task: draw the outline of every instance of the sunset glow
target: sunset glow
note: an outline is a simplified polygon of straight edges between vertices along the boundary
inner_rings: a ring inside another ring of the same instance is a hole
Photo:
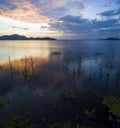
[[[112,35],[117,36],[115,37],[120,37],[120,33],[119,29],[120,23],[120,10],[119,5],[120,7],[120,1],[118,0],[108,0],[106,1],[102,0],[98,2],[97,0],[74,0],[76,1],[70,0],[37,0],[36,1],[32,0],[0,0],[0,35],[4,35],[17,34],[24,35],[30,37],[46,37],[46,36],[59,38],[62,39],[73,39],[80,38],[78,39],[87,38],[99,38],[108,37]]]

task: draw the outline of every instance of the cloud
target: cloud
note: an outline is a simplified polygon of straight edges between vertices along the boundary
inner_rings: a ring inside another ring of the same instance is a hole
[[[92,34],[93,38],[96,35],[108,35],[112,34],[113,35],[117,35],[120,33],[117,27],[120,26],[120,17],[119,19],[120,10],[119,5],[120,1],[118,0],[108,0],[108,5],[105,9],[105,6],[106,2],[102,0],[100,2],[96,3],[95,1],[83,0],[0,0],[0,14],[1,22],[4,22],[1,20],[5,19],[8,23],[8,19],[12,19],[10,24],[12,24],[12,30],[17,29],[21,32],[25,30],[26,31],[32,34],[32,33],[36,33],[40,34],[40,32],[45,34],[49,33],[53,33],[57,35],[74,35],[90,37]],[[15,23],[14,25],[13,19],[15,22],[20,21],[19,24]],[[23,23],[26,23],[22,25],[19,25]],[[18,24],[18,27],[14,26]],[[5,25],[4,28],[6,29]]]
[[[47,23],[49,22],[49,18],[45,16],[41,15],[41,10],[37,8],[35,7],[37,6],[35,6],[28,1],[27,0],[22,2],[20,1],[21,2],[16,1],[18,2],[14,1],[12,4],[13,7],[14,5],[14,8],[10,9],[12,8],[4,8],[6,7],[0,8],[0,15],[1,17],[5,17],[13,19],[22,21],[26,22],[41,23]],[[11,6],[11,4],[7,5],[10,6]]]
[[[107,1],[106,2],[106,6],[109,6],[115,4],[120,4],[120,0],[109,0]]]
[[[41,14],[48,16],[49,17],[58,18],[65,15],[69,13],[69,10],[65,7],[56,7],[58,8],[48,9]]]
[[[43,10],[45,9],[42,14],[48,16],[48,17],[59,18],[62,16],[69,15],[76,15],[80,14],[82,10],[84,10],[85,7],[82,1],[84,0],[75,0],[77,1],[71,0],[52,0],[52,3],[48,5],[45,5],[44,9]]]
[[[97,20],[91,20],[85,19],[80,16],[73,16],[70,15],[63,17],[59,19],[59,22],[54,23],[50,24],[52,30],[58,30],[63,32],[65,36],[66,35],[76,35],[90,37],[92,35],[98,35],[96,36],[107,34],[104,36],[110,36],[111,34],[115,35],[116,33],[118,36],[118,30],[119,32],[118,26],[120,26],[120,24],[117,19],[111,19],[99,21]]]
[[[110,19],[102,21],[93,20],[92,23],[94,28],[97,29],[102,28],[115,27],[117,25],[119,25],[119,23],[117,19]]]
[[[108,16],[106,17],[113,16],[120,15],[120,8],[119,8],[115,10],[111,10],[100,13],[99,15],[104,16]]]
[[[29,30],[29,27],[25,27],[17,26],[10,26],[15,29],[16,29]]]
[[[120,4],[120,0],[116,0],[117,3]]]
[[[11,3],[13,2],[11,0],[7,1],[9,0],[0,0],[0,8],[2,8],[6,10],[11,10],[15,8],[17,7]]]
[[[69,0],[8,0],[10,1],[4,0],[5,1],[0,0],[0,17],[5,17],[17,20],[28,22],[43,23],[47,23],[51,20],[54,20],[54,18],[58,18],[67,14],[71,14],[75,15],[76,12],[76,14],[82,10],[83,10],[84,6],[82,2],[84,0],[75,0],[77,1]]]
[[[47,26],[43,26],[43,25],[39,28],[43,29],[47,29],[49,27]]]
[[[116,2],[116,3],[120,4],[120,0],[111,0],[112,2]]]

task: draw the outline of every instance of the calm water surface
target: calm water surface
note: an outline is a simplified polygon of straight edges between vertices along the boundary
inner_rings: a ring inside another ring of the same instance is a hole
[[[34,78],[27,80],[20,76],[14,75],[14,81],[10,81],[10,71],[6,74],[0,74],[0,97],[11,101],[15,101],[23,107],[30,110],[33,116],[33,122],[39,122],[41,117],[45,117],[51,120],[62,120],[64,115],[65,119],[70,118],[72,121],[74,117],[68,114],[72,112],[80,115],[80,108],[87,106],[92,107],[93,105],[98,106],[100,99],[105,96],[111,96],[120,97],[120,41],[97,40],[93,40],[89,41],[84,41],[0,41],[0,62],[1,64],[5,63],[9,61],[9,57],[13,60],[17,60],[25,58],[35,57],[39,57],[40,60],[43,61],[43,65],[35,68],[34,74]],[[13,104],[8,104],[2,111],[15,111]]]
[[[10,55],[11,59],[18,59],[22,58],[26,56],[34,56],[32,57],[38,56],[42,58],[49,58],[51,53],[54,52],[58,52],[58,51],[64,54],[65,53],[69,52],[71,53],[78,54],[78,53],[82,55],[83,56],[89,56],[93,54],[100,53],[104,54],[105,56],[106,61],[109,61],[115,59],[119,59],[120,54],[120,41],[116,41],[98,40],[89,41],[0,41],[0,62],[4,62],[8,61],[8,58]]]
[[[88,80],[88,84],[91,83],[99,92],[106,86],[109,84],[112,86],[109,91],[116,94],[117,90],[119,96],[119,89],[115,89],[114,88],[118,85],[119,85],[119,79],[116,77],[119,77],[120,67],[120,41],[97,40],[92,40],[90,41],[0,41],[0,63],[5,63],[9,61],[9,57],[13,60],[18,60],[23,58],[38,57],[43,63],[47,65],[45,68],[44,64],[40,69],[46,70],[43,72],[54,72],[59,74],[66,77],[70,77],[69,79],[73,80],[78,88],[82,88],[83,82],[84,81]],[[49,75],[44,79],[49,82],[45,84],[47,85],[41,85],[43,84],[39,82],[37,83],[36,81],[36,84],[42,86],[46,86],[47,88],[51,87]],[[77,74],[80,70],[80,77],[78,80]],[[51,78],[53,81],[58,78],[55,78],[53,77]],[[61,87],[62,89],[65,87]],[[111,91],[114,89],[115,91]],[[43,76],[45,76],[44,73]]]

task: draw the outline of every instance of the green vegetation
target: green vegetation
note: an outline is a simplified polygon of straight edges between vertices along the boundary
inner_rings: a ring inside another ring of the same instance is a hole
[[[0,100],[0,108],[2,108],[6,103],[6,101],[1,99]]]
[[[95,115],[96,111],[94,107],[92,110],[85,109],[84,107],[84,114],[86,115],[90,118],[95,118]]]
[[[107,106],[109,108],[109,112],[110,112],[120,118],[120,98],[112,97],[105,97],[103,101],[103,104]]]

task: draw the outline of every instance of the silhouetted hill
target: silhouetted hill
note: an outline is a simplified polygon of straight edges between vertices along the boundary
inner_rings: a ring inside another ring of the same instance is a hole
[[[112,37],[108,38],[105,40],[120,40],[119,38],[115,38]]]
[[[41,38],[37,37],[38,38],[31,37],[29,38],[25,36],[14,34],[12,35],[8,35],[0,36],[0,40],[57,40],[55,38],[45,37]]]

